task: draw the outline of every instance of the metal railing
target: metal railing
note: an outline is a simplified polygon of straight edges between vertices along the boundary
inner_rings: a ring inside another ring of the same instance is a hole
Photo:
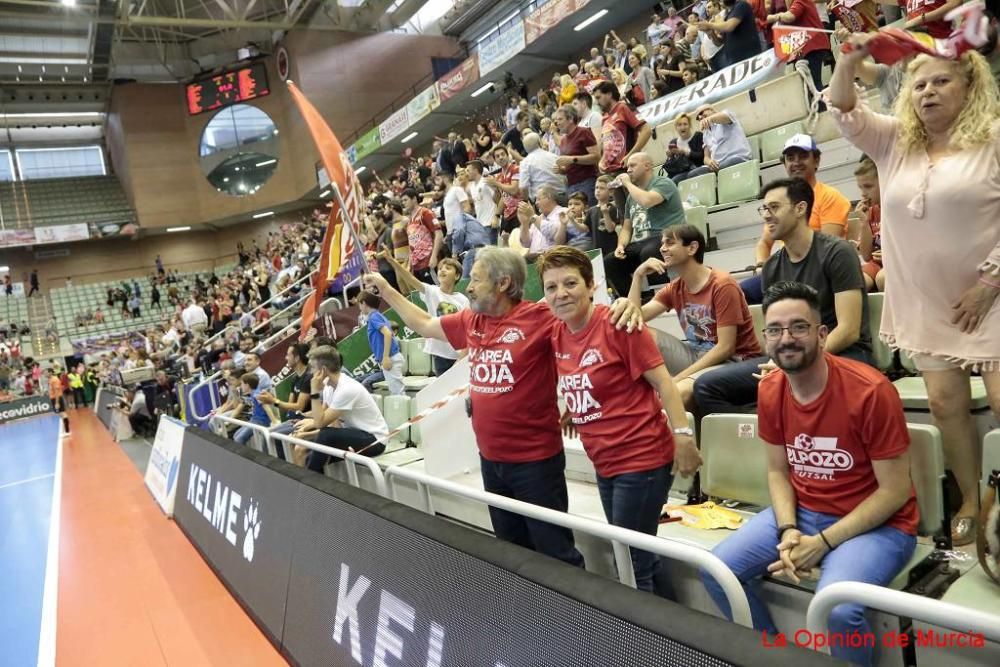
[[[579,516],[562,512],[465,486],[406,468],[391,466],[385,472],[392,494],[390,498],[396,501],[395,480],[399,477],[416,483],[427,513],[434,514],[431,488],[534,519],[591,535],[611,542],[620,581],[635,588],[635,582],[629,547],[645,550],[670,558],[691,563],[703,569],[717,581],[729,601],[735,623],[752,628],[749,602],[739,581],[730,569],[714,554],[699,547],[674,540],[649,535]]]
[[[195,404],[193,399],[195,394],[204,387],[208,386],[217,380],[222,374],[221,370],[208,376],[194,386],[188,394],[188,408],[190,413],[194,420],[199,422],[208,419],[209,415],[198,415]],[[214,403],[214,393],[212,396],[213,409],[217,407]]]
[[[831,584],[816,593],[808,607],[806,621],[807,629],[814,635],[828,632],[828,619],[834,607],[844,603],[857,603],[871,608],[944,627],[961,632],[979,633],[991,641],[1000,642],[1000,623],[997,616],[935,599],[915,595],[865,583],[845,581]]]
[[[395,479],[406,479],[416,484],[427,513],[434,514],[431,489],[461,497],[527,517],[581,532],[610,542],[614,551],[616,568],[621,582],[634,588],[635,582],[629,547],[646,550],[668,558],[684,561],[703,569],[718,582],[729,602],[734,622],[747,627],[752,627],[749,602],[739,581],[730,569],[714,554],[699,547],[676,540],[648,535],[583,517],[558,511],[458,484],[398,466],[389,466],[384,472],[375,460],[366,456],[274,432],[263,426],[221,415],[214,415],[210,423],[214,431],[216,422],[249,427],[262,434],[269,453],[275,452],[273,440],[299,445],[318,452],[334,456],[345,461],[349,484],[361,489],[356,464],[367,468],[371,474],[379,494],[397,502]]]

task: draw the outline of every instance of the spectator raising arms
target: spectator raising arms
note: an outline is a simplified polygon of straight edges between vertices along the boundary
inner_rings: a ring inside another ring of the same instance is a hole
[[[655,536],[662,507],[675,472],[690,477],[702,463],[680,398],[649,331],[626,333],[611,323],[609,307],[592,303],[596,287],[590,259],[579,249],[560,246],[545,252],[537,262],[546,302],[559,323],[553,329],[552,340],[560,391],[566,402],[569,419],[596,468],[598,489],[608,522]],[[660,559],[654,554],[633,548],[631,554],[638,589],[652,591]]]
[[[977,51],[967,51],[956,61],[920,56],[910,64],[896,104],[895,117],[873,113],[860,103],[853,85],[858,62],[867,55],[868,34],[854,34],[848,41],[855,49],[841,57],[831,82],[830,101],[843,134],[875,162],[884,188],[881,223],[883,259],[887,270],[880,337],[912,358],[926,385],[930,408],[943,437],[946,457],[963,496],[951,529],[954,543],[961,546],[975,540],[979,493],[981,447],[971,413],[970,369],[980,370],[994,415],[1000,415],[1000,226],[1000,122],[1000,94],[987,62]]]

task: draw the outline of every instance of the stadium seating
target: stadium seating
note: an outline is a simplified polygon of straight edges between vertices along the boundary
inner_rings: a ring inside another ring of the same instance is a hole
[[[884,293],[871,293],[867,294],[869,326],[869,332],[872,343],[872,355],[875,367],[884,372],[890,369],[893,365],[893,351],[880,338],[879,333],[884,301]]]
[[[6,223],[8,228],[74,224],[82,221],[99,225],[113,223],[122,225],[136,222],[136,214],[129,204],[122,186],[116,176],[90,176],[88,177],[40,179],[11,182],[9,186],[0,190],[0,207],[9,215]]]
[[[678,186],[682,201],[690,203],[693,206],[713,206],[717,204],[716,188],[717,174],[713,173],[709,173],[682,181]]]
[[[717,175],[718,193],[718,203],[722,205],[756,199],[760,191],[761,186],[759,169],[761,163],[755,159],[750,161],[720,170]]]
[[[761,159],[766,163],[779,160],[786,141],[795,134],[803,133],[805,129],[801,121],[794,121],[785,125],[764,132],[761,136]]]
[[[929,409],[926,387],[921,377],[906,377],[897,380],[893,383],[902,400],[904,409],[928,411]],[[974,411],[986,409],[989,405],[984,383],[981,377],[971,377],[970,382],[972,394],[972,400],[971,409]]]

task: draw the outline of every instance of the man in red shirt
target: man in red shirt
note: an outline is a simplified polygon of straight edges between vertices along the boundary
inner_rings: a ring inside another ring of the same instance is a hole
[[[764,510],[713,550],[743,583],[750,605],[754,628],[774,634],[778,632],[765,606],[747,583],[766,573],[786,576],[798,584],[799,576],[822,565],[817,591],[838,581],[857,581],[885,587],[906,564],[914,551],[918,510],[910,474],[909,441],[901,400],[884,375],[863,363],[823,353],[828,330],[821,322],[819,295],[814,289],[801,283],[781,282],[768,288],[764,301],[766,350],[782,372],[772,371],[760,383],[758,405],[759,435],[768,445],[768,483],[773,507]],[[861,604],[847,603],[833,608],[828,630],[842,641],[833,643],[833,657],[858,665],[872,665],[872,645],[864,640],[871,632]],[[731,617],[728,603],[718,584],[703,571],[702,579],[721,610]]]
[[[565,512],[569,506],[564,471],[565,463],[556,390],[556,369],[551,337],[557,322],[545,304],[522,301],[526,270],[523,258],[515,250],[487,247],[478,251],[467,292],[472,308],[441,317],[433,317],[391,287],[380,274],[367,274],[365,283],[378,289],[381,296],[418,335],[448,342],[454,349],[467,349],[470,366],[469,407],[480,456],[485,491]],[[583,559],[575,547],[571,530],[491,507],[490,514],[495,534],[503,539],[582,567]],[[640,324],[639,310],[621,302],[611,321],[630,329]]]
[[[825,30],[817,9],[815,0],[793,0],[786,11],[767,15],[766,20],[768,25],[778,24],[795,26],[817,30]],[[833,57],[830,42],[828,35],[822,32],[814,32],[794,60],[805,59],[808,63],[816,91],[821,91],[824,87],[822,80],[822,69],[825,62],[833,62]]]
[[[640,305],[643,277],[649,275],[664,275],[669,269],[677,273],[677,279],[658,291],[652,300],[641,306],[644,321],[648,321],[665,312],[674,311],[685,334],[684,341],[665,333],[658,333],[657,342],[667,369],[671,375],[686,406],[694,410],[693,384],[699,375],[722,364],[754,358],[762,354],[753,326],[753,320],[739,284],[727,273],[703,265],[706,239],[694,225],[683,224],[670,227],[663,231],[660,251],[663,259],[650,258],[634,272],[629,297],[633,304]]]
[[[433,284],[430,270],[436,268],[438,256],[443,245],[443,235],[438,225],[434,213],[419,204],[418,194],[415,189],[409,188],[403,192],[401,200],[405,214],[410,216],[406,227],[410,256],[410,271],[422,282]]]
[[[602,81],[596,85],[593,91],[593,98],[604,115],[601,136],[601,158],[597,166],[602,174],[609,174],[616,177],[625,172],[628,159],[633,153],[641,152],[651,137],[652,131],[648,123],[640,119],[628,105],[622,101],[620,92],[614,82]],[[616,204],[619,210],[625,210],[626,193],[624,188],[614,188]]]
[[[567,196],[582,191],[588,197],[588,206],[596,204],[595,191],[597,172],[596,165],[600,157],[600,151],[593,133],[588,127],[578,126],[579,119],[576,109],[571,105],[566,104],[559,108],[553,115],[553,119],[562,138],[559,147],[559,156],[556,161],[557,168],[567,176]]]
[[[497,146],[493,151],[495,162],[500,168],[500,172],[495,176],[484,176],[484,181],[501,192],[501,232],[510,232],[519,227],[517,215],[517,209],[520,202],[519,168],[517,164],[512,160],[508,149],[503,146]]]

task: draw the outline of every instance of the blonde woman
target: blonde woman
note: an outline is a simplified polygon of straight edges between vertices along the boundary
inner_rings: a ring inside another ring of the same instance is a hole
[[[571,104],[574,99],[577,92],[577,87],[572,77],[568,74],[563,74],[560,78],[560,88],[558,100],[559,102],[558,107],[567,104]]]
[[[970,369],[981,372],[993,412],[1000,416],[1000,147],[1000,95],[985,58],[971,51],[954,61],[920,56],[909,65],[895,108],[895,116],[875,114],[859,103],[854,86],[857,65],[866,55],[870,34],[855,34],[848,41],[856,48],[839,59],[831,84],[830,100],[844,136],[870,156],[879,169],[882,197],[882,258],[886,270],[885,303],[881,327],[882,340],[912,356],[926,384],[931,412],[943,435],[946,457],[964,498],[953,521],[952,534],[956,546],[974,541],[982,451],[970,412]]]

